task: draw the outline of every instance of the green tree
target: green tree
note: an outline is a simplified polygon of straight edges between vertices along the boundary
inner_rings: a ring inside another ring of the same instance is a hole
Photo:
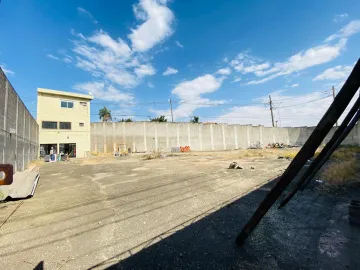
[[[128,118],[126,119],[123,118],[117,122],[132,122],[134,121],[130,118]]]
[[[111,112],[112,111],[105,107],[99,110],[99,117],[102,122],[108,122],[112,120]]]
[[[197,116],[193,116],[190,120],[190,122],[195,123],[199,123],[199,117]]]
[[[167,122],[167,120],[164,115],[161,115],[161,116],[153,118],[150,118],[150,121],[153,122]]]

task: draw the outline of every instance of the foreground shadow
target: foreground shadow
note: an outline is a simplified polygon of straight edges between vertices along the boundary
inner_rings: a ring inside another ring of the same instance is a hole
[[[107,268],[110,269],[292,269],[296,268],[315,269],[338,269],[349,268],[360,269],[360,228],[350,227],[347,221],[347,206],[348,196],[336,197],[313,190],[304,191],[287,205],[286,209],[280,210],[273,207],[246,242],[243,248],[237,248],[235,244],[236,237],[266,194],[274,184],[274,181],[267,184],[213,213],[127,258]],[[106,260],[103,264],[99,264],[93,267],[107,266]],[[355,194],[360,195],[360,188]]]

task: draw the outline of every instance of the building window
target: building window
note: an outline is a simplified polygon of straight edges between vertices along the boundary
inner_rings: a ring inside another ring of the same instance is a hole
[[[67,129],[67,130],[71,129],[71,122],[60,122],[60,129]]]
[[[80,106],[81,105],[85,107],[87,106],[87,102],[80,102]]]
[[[80,128],[81,127],[84,127],[84,123],[79,123]]]
[[[74,106],[74,102],[72,101],[61,101],[61,107],[64,108],[73,108]]]
[[[57,129],[57,122],[49,121],[42,121],[42,128],[45,129]]]

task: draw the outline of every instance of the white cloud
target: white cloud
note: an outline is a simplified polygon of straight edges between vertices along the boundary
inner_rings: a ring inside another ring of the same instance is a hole
[[[5,65],[6,64],[1,64],[0,67],[7,76],[12,75],[16,74],[15,73],[15,72],[11,70],[6,68]]]
[[[231,61],[230,64],[235,70],[244,74],[248,73],[252,73],[266,69],[270,67],[270,65],[268,62],[264,62],[260,59],[256,57],[250,55],[246,52],[242,52],[237,55],[236,58]]]
[[[86,71],[92,71],[96,70],[96,65],[89,61],[83,59],[77,56],[76,57],[77,62],[76,65],[77,67]]]
[[[302,95],[284,95],[282,91],[278,91],[271,94],[275,109],[274,114],[275,121],[278,121],[278,126],[313,126],[317,124],[330,105],[333,99],[330,92],[322,92],[320,91]],[[268,106],[265,110],[264,105],[261,104],[257,105],[237,106],[232,108],[226,113],[214,119],[209,119],[209,121],[233,124],[246,124],[271,126],[271,115]],[[268,95],[253,100],[257,103],[268,104]]]
[[[231,74],[231,69],[229,68],[224,68],[220,69],[215,73],[223,75],[227,75]]]
[[[95,98],[107,101],[130,101],[134,98],[131,94],[123,92],[120,91],[111,85],[108,85],[102,82],[86,82],[88,83],[75,84],[73,88],[78,91],[84,92],[87,93],[91,92],[94,96]]]
[[[139,4],[134,7],[134,12],[137,19],[145,21],[135,29],[132,29],[132,33],[127,36],[131,41],[133,50],[140,52],[146,51],[150,49],[157,44],[161,42],[166,38],[172,35],[173,31],[172,26],[174,19],[174,15],[172,11],[165,5],[167,1],[161,0],[140,0]]]
[[[353,68],[353,66],[343,66],[339,65],[332,68],[327,69],[322,73],[316,76],[313,80],[313,81],[330,80],[338,80],[347,78],[351,72]]]
[[[189,118],[195,110],[201,108],[215,106],[226,102],[223,100],[211,100],[207,98],[202,97],[202,95],[207,94],[214,92],[220,88],[222,84],[223,78],[215,78],[213,75],[207,74],[206,75],[198,77],[192,80],[182,82],[175,86],[176,87],[172,90],[172,94],[176,95],[180,100],[177,107],[173,111],[174,117],[175,119],[182,118]],[[149,110],[158,115],[163,115],[170,116],[170,111],[168,110]],[[176,104],[174,101],[174,105]]]
[[[119,38],[115,40],[108,34],[101,30],[89,37],[81,35],[80,39],[74,42],[75,46],[73,50],[77,55],[76,58],[76,66],[86,71],[90,72],[93,76],[97,77],[101,76],[105,79],[124,87],[134,87],[140,83],[141,79],[145,76],[149,76],[155,74],[155,70],[151,65],[146,58],[139,55],[134,55],[131,49],[123,40]],[[72,33],[76,36],[80,36],[77,33]]]
[[[299,87],[299,84],[297,83],[293,84],[289,87],[296,88],[294,87]]]
[[[178,73],[178,70],[171,67],[167,67],[167,68],[163,73],[164,77],[165,76],[176,74]]]
[[[72,59],[68,57],[64,57],[62,60],[66,63],[71,63],[72,61]]]
[[[360,19],[352,21],[336,33],[330,36],[321,44],[299,52],[290,57],[284,61],[272,63],[264,61],[260,59],[250,55],[246,52],[238,54],[236,58],[231,61],[230,64],[234,69],[242,73],[252,73],[258,77],[265,77],[260,79],[250,79],[246,84],[250,85],[255,84],[260,84],[281,76],[292,74],[314,66],[330,62],[339,56],[344,51],[348,37],[357,33],[360,32]],[[335,43],[330,41],[338,40]]]
[[[60,60],[60,58],[55,56],[51,54],[50,54],[45,55],[49,58],[56,60]]]
[[[136,77],[131,73],[124,70],[120,71],[116,70],[114,72],[106,74],[106,78],[110,80],[112,82],[125,87],[133,87],[137,85],[138,83],[138,81]]]
[[[229,61],[228,57],[224,57],[223,60],[223,62],[228,63]]]
[[[246,83],[246,85],[255,85],[264,83],[276,77],[270,76],[269,77],[259,80],[252,80]]]
[[[328,37],[325,41],[326,42],[341,38],[347,38],[359,32],[360,32],[360,20],[354,20],[350,22],[336,33]]]
[[[258,76],[263,76],[270,75],[264,79],[258,80],[252,80],[246,84],[260,84],[280,76],[285,75],[291,74],[311,67],[329,62],[339,56],[341,52],[345,47],[346,39],[342,39],[337,43],[332,45],[326,44],[313,47],[305,51],[302,51],[292,56],[287,60],[283,62],[278,62],[272,65],[270,69],[265,70],[261,70],[254,72]]]
[[[334,16],[333,21],[334,22],[336,22],[337,23],[342,21],[348,17],[348,14],[346,13],[342,13],[344,14],[339,14]]]
[[[206,107],[214,106],[218,104],[222,104],[225,102],[221,100],[211,100],[207,98],[202,97],[203,94],[208,94],[214,92],[220,88],[222,84],[222,79],[215,78],[213,75],[208,74],[198,77],[192,80],[179,83],[172,91],[172,94],[177,95],[181,100],[178,106],[174,111],[175,118],[187,117],[191,116],[194,111],[199,108]]]
[[[217,79],[213,76],[209,74],[206,74],[206,75],[198,77],[196,79],[179,83],[172,91],[172,94],[175,94],[184,100],[193,100],[198,98],[202,94],[211,93],[215,91],[221,86],[222,82],[222,81]]]
[[[178,47],[183,48],[185,47],[178,41],[175,41],[175,43]]]
[[[261,72],[261,71],[266,69],[270,67],[270,65],[267,61],[266,63],[258,64],[259,65],[254,65],[246,67],[243,69],[243,73],[254,73]]]
[[[241,81],[241,78],[237,76],[236,76],[233,81],[230,82],[233,83]]]
[[[68,64],[72,62],[73,58],[72,56],[66,54],[64,50],[60,50],[60,52],[58,52],[64,55],[64,57],[61,56],[59,57],[49,53],[49,54],[45,55],[49,58],[56,60],[62,61]],[[60,58],[61,57],[63,58]]]
[[[99,32],[88,38],[89,41],[101,46],[106,49],[108,49],[109,54],[113,54],[117,57],[121,58],[128,59],[132,53],[130,48],[120,37],[116,40],[112,39],[107,33],[102,30],[99,31]]]
[[[150,88],[154,88],[154,87],[153,83],[149,82],[148,83],[148,87]]]
[[[90,18],[93,22],[93,23],[98,24],[98,22],[93,16],[90,12],[83,8],[79,7],[77,9],[79,13],[84,15]]]
[[[136,68],[135,69],[134,71],[136,75],[140,78],[144,77],[145,76],[150,76],[155,74],[156,73],[155,69],[150,65],[152,64],[143,64]]]

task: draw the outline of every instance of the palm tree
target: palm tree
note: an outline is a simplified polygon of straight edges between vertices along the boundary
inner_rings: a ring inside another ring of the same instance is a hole
[[[107,122],[112,120],[111,111],[112,110],[110,110],[104,106],[104,108],[100,109],[99,112],[99,117],[102,122]]]
[[[167,120],[164,115],[161,115],[161,116],[153,118],[150,118],[150,121],[153,122],[167,122]]]
[[[195,123],[199,123],[199,117],[197,116],[193,116],[190,120],[190,122]]]
[[[128,118],[126,119],[123,118],[117,122],[132,122],[134,121],[130,118]]]

